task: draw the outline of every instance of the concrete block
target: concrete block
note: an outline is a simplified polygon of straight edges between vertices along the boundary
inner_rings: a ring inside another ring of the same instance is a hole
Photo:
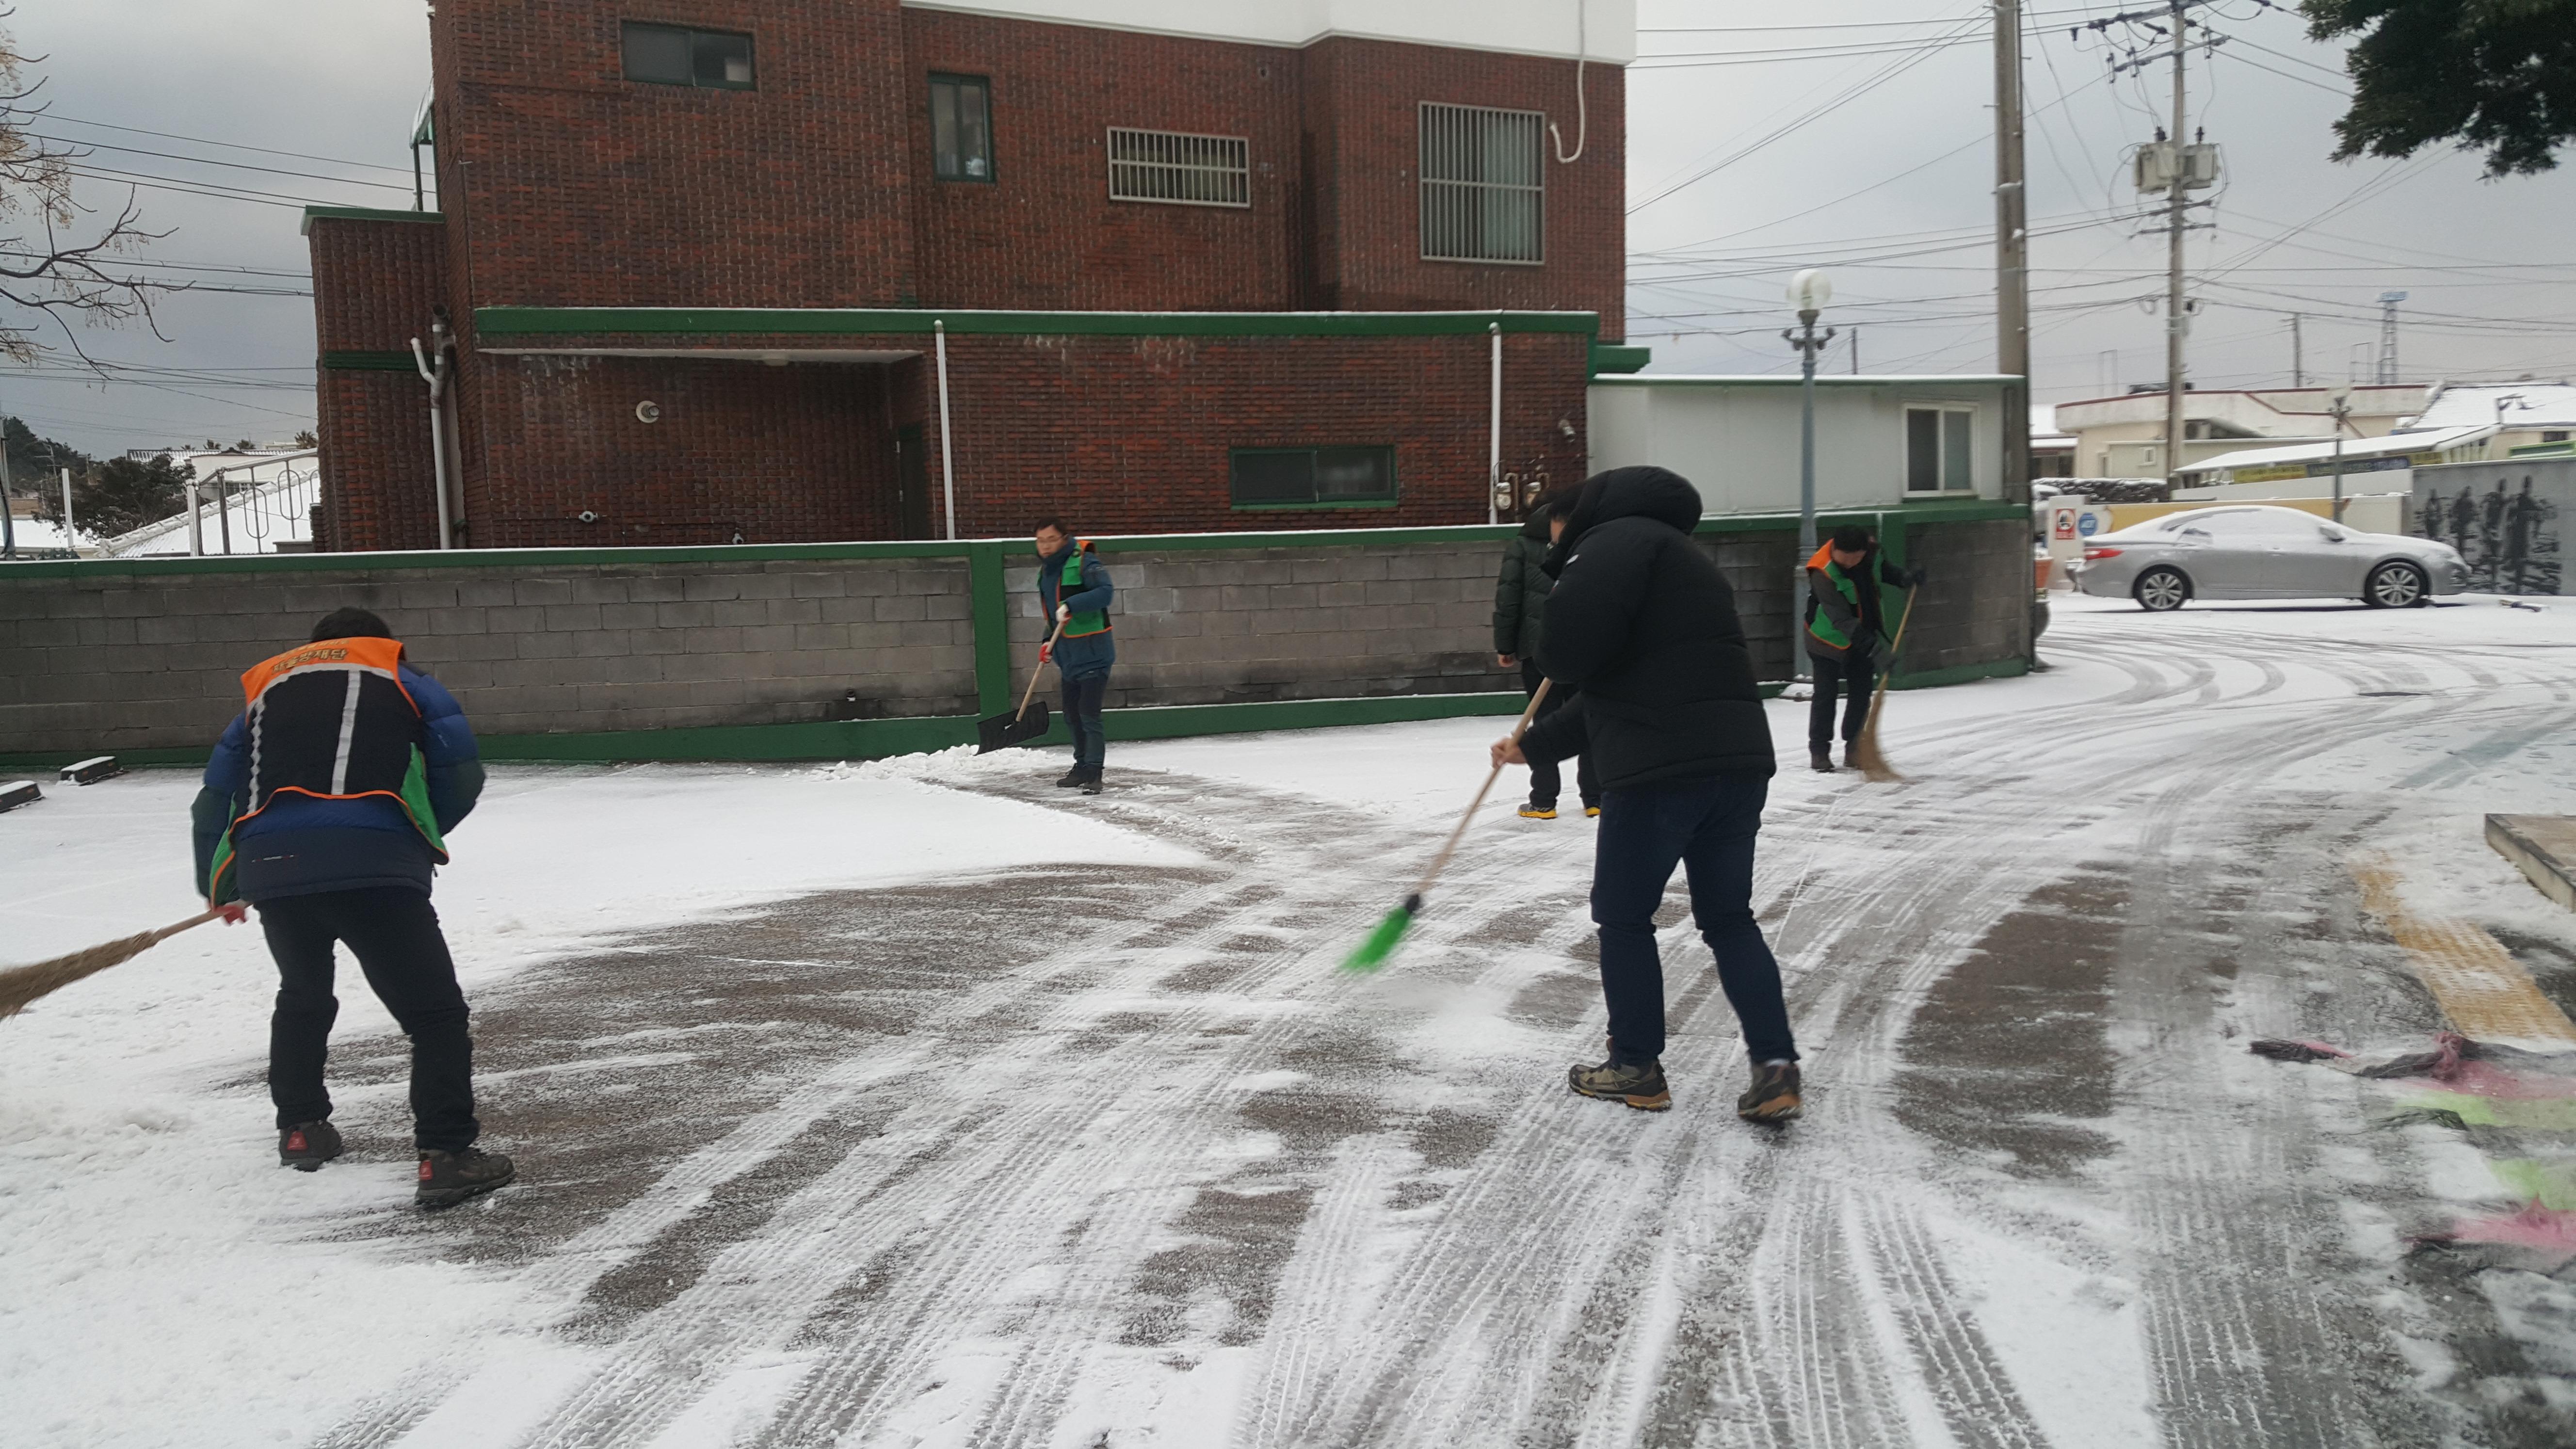
[[[1365,603],[1376,606],[1407,605],[1415,602],[1417,585],[1413,580],[1395,579],[1364,583]]]
[[[895,572],[879,564],[862,564],[853,567],[845,577],[846,592],[853,596],[876,597],[900,592]]]
[[[566,659],[580,652],[578,635],[532,631],[517,636],[517,658],[527,660]]]
[[[468,574],[457,579],[454,585],[455,602],[461,606],[486,607],[514,603],[513,591],[508,579]]]
[[[1421,554],[1407,553],[1393,556],[1388,561],[1387,577],[1391,579],[1421,579],[1435,576],[1435,570],[1431,559]]]
[[[681,602],[677,603],[659,603],[656,607],[656,622],[661,629],[705,628],[714,624],[713,605],[705,602]]]
[[[741,629],[741,651],[754,659],[765,654],[787,651],[796,647],[797,625],[761,625]],[[841,626],[809,626],[835,629]]]
[[[664,662],[659,656],[629,653],[605,659],[601,677],[608,683],[615,684],[654,683],[664,679]]]
[[[603,604],[599,610],[601,628],[626,630],[652,628],[658,625],[657,605],[646,603]]]
[[[763,600],[742,600],[726,599],[709,604],[711,623],[719,627],[754,627],[769,623],[768,602]]]
[[[763,572],[735,574],[736,597],[746,600],[774,600],[791,598],[794,593],[792,581],[787,576]]]
[[[880,622],[899,623],[922,621],[928,618],[928,596],[920,594],[880,596],[875,602],[874,619]]]
[[[600,607],[595,604],[567,604],[545,607],[542,612],[543,629],[549,632],[571,632],[595,630],[601,627],[602,620]]]
[[[926,599],[926,615],[928,619],[963,621],[971,618],[973,601],[969,596],[962,594],[943,594],[930,596]]]
[[[822,622],[821,608],[819,600],[794,598],[782,595],[768,599],[765,606],[767,622],[772,625],[812,624]]]
[[[685,596],[685,581],[682,576],[656,573],[638,575],[628,580],[629,600],[639,603],[661,603],[682,601]]]
[[[845,597],[849,592],[849,578],[845,571],[798,573],[788,575],[791,596],[799,598],[826,599]]]
[[[740,597],[740,576],[728,574],[692,574],[683,578],[684,598],[691,601],[733,600]]]
[[[867,596],[818,598],[818,622],[838,624],[842,623],[865,622],[873,620],[876,599]]]
[[[520,605],[546,606],[572,604],[572,587],[569,580],[560,578],[519,578],[512,581],[513,602]]]
[[[546,626],[546,610],[544,606],[515,604],[490,608],[485,611],[485,627],[488,632],[514,634],[541,632]]]
[[[137,619],[137,642],[143,646],[194,642],[205,636],[200,633],[200,619],[191,615],[165,615]],[[25,647],[70,646],[78,643],[76,625],[70,620],[31,620],[22,624],[17,632],[18,642]],[[244,660],[245,666],[256,661]]]
[[[1221,608],[1228,611],[1261,611],[1266,609],[1269,591],[1266,586],[1246,585],[1232,585],[1221,588]]]
[[[572,602],[577,605],[623,604],[631,601],[630,581],[621,575],[610,573],[591,573],[576,576],[571,580]]]
[[[406,611],[434,611],[454,608],[458,603],[458,591],[454,581],[403,583],[395,587],[394,594],[399,606]]]

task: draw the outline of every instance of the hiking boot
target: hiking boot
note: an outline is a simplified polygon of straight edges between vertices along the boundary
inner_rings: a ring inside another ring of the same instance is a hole
[[[1086,796],[1094,796],[1101,793],[1103,786],[1102,771],[1098,768],[1093,768],[1084,772],[1079,784],[1080,793]]]
[[[1087,772],[1077,764],[1055,783],[1056,788],[1073,788],[1083,785]]]
[[[1521,818],[1539,820],[1552,820],[1558,818],[1558,811],[1552,802],[1544,804],[1532,800],[1520,807],[1518,813]]]
[[[510,1158],[469,1147],[458,1151],[424,1150],[420,1153],[415,1202],[425,1209],[446,1208],[514,1181],[514,1166]]]
[[[1583,807],[1583,813],[1586,818],[1598,818],[1602,812],[1601,805],[1588,802]]]
[[[1577,1065],[1569,1070],[1569,1086],[1578,1094],[1599,1099],[1620,1101],[1632,1108],[1647,1111],[1669,1110],[1671,1100],[1659,1062],[1624,1066],[1613,1057],[1598,1066]]]
[[[1780,1123],[1799,1117],[1802,1108],[1800,1068],[1793,1062],[1758,1065],[1753,1066],[1751,1087],[1739,1097],[1738,1115],[1746,1121]]]
[[[292,1125],[280,1130],[279,1154],[280,1164],[305,1172],[317,1171],[324,1163],[343,1155],[344,1143],[340,1133],[326,1119]]]
[[[1814,771],[1827,773],[1834,772],[1836,768],[1829,749],[1820,747],[1811,747],[1811,766]]]

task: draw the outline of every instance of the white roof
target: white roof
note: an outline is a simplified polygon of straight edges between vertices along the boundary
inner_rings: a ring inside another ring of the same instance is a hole
[[[2489,385],[2446,385],[2437,390],[2422,413],[2405,425],[2417,429],[2449,428],[2479,425],[2499,425],[2505,429],[2576,428],[2576,387],[2560,381],[2532,381]]]
[[[220,503],[212,496],[201,499],[203,548],[209,553],[220,553],[227,521],[235,554],[276,552],[279,542],[307,542],[310,538],[310,509],[316,495],[314,473],[305,472],[237,488]],[[183,511],[101,542],[99,551],[112,557],[189,553],[188,512]]]
[[[2497,429],[2490,423],[2482,425],[2393,434],[2377,438],[2344,439],[2341,450],[2343,457],[2356,459],[2422,452],[2439,452],[2494,436]],[[2324,461],[2336,454],[2332,441],[2243,450],[2225,454],[2187,465],[2180,472],[2197,473]]]

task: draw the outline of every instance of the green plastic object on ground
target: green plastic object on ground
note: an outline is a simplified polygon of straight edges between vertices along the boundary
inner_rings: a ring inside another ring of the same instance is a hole
[[[1421,906],[1421,896],[1417,894],[1408,896],[1403,904],[1391,911],[1342,962],[1343,971],[1362,973],[1374,971],[1384,964],[1407,932],[1414,916]]]

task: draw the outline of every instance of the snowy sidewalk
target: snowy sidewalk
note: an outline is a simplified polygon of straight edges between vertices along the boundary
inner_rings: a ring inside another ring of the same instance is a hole
[[[2478,840],[2485,810],[2576,811],[2576,610],[2210,608],[2167,615],[2062,605],[2045,676],[1896,696],[1884,736],[1907,786],[1784,770],[1775,783],[1756,895],[1786,968],[1815,1098],[1810,1118],[1777,1138],[1733,1120],[1741,1052],[1677,890],[1664,918],[1677,1110],[1657,1118],[1571,1097],[1561,1074],[1602,1032],[1585,903],[1591,825],[1517,821],[1499,798],[1392,970],[1352,980],[1331,965],[1393,900],[1480,775],[1490,719],[1123,747],[1097,800],[1052,789],[1056,755],[942,756],[823,768],[500,768],[437,897],[468,973],[489,1137],[522,1160],[522,1184],[444,1216],[409,1211],[400,1039],[350,974],[332,1065],[352,1159],[310,1176],[275,1169],[260,1071],[270,974],[254,928],[201,929],[0,1026],[0,1379],[12,1384],[11,1443],[441,1445],[2393,1444],[2554,1442],[2576,1406],[2575,1293],[2526,1272],[2405,1257],[2401,1235],[2513,1197],[2471,1144],[2435,1125],[2388,1128],[2369,1084],[2247,1056],[2257,1035],[2420,1045],[2442,1024],[2352,884],[2353,853],[2383,850],[2427,911],[2483,922],[2558,993],[2576,984],[2576,925]],[[28,959],[186,913],[185,777],[148,773],[0,817],[0,955]],[[1778,703],[1774,743],[1802,759],[1804,706]]]

